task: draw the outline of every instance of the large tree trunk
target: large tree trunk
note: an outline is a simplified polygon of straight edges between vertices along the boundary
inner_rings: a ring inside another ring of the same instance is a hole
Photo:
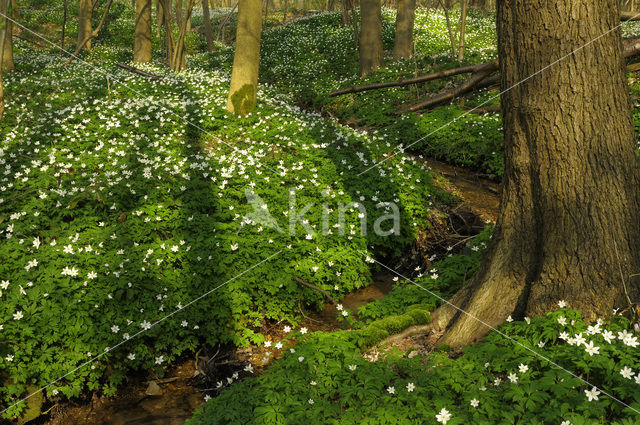
[[[204,32],[207,44],[207,51],[212,52],[215,48],[214,41],[209,8],[208,0],[202,0],[203,17],[204,25]]]
[[[238,115],[245,115],[255,109],[257,90],[260,53],[260,42],[262,26],[262,7],[261,0],[238,0],[238,23],[236,33],[236,44],[231,81],[227,105],[227,110]]]
[[[376,69],[383,66],[382,26],[381,19],[381,4],[380,0],[362,0],[360,9],[361,15],[360,41],[359,46],[360,74],[362,77],[372,70]]]
[[[416,0],[399,0],[397,8],[396,28],[393,54],[395,59],[401,59],[410,57],[412,55],[413,45],[413,35],[415,12]]]
[[[505,167],[500,212],[490,247],[483,263],[470,282],[450,300],[467,313],[445,304],[435,314],[436,325],[448,328],[441,341],[452,346],[464,345],[480,337],[511,315],[515,318],[542,314],[554,308],[559,300],[566,300],[569,307],[579,309],[588,320],[610,315],[614,306],[626,306],[625,286],[633,299],[639,295],[639,280],[629,276],[640,271],[640,183],[627,83],[625,78],[620,29],[607,33],[619,23],[617,0],[529,0],[498,2],[497,14],[500,64],[503,89],[523,81],[501,96],[505,139]],[[587,45],[570,57],[562,60],[527,80],[523,80],[573,50]]]
[[[150,62],[152,57],[151,34],[152,29],[151,22],[151,0],[136,0],[136,17],[135,28],[134,51],[134,62],[145,63]]]
[[[93,6],[91,0],[79,0],[78,28],[77,46],[79,46],[90,36],[92,29],[91,23],[92,15],[92,10]],[[87,50],[91,50],[91,42],[90,40],[86,42],[85,46]]]

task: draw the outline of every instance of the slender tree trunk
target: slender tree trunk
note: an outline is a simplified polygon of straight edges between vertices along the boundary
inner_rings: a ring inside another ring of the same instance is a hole
[[[135,28],[134,51],[134,62],[145,63],[151,61],[152,56],[151,33],[152,35],[151,16],[151,0],[136,0],[136,17]]]
[[[183,0],[175,0],[175,10],[176,22],[179,28],[182,26],[183,18]]]
[[[412,55],[413,45],[413,36],[415,12],[416,0],[399,0],[397,8],[396,28],[394,48],[394,58],[397,59],[407,58]]]
[[[12,42],[13,26],[12,22],[8,19],[2,18],[4,24],[2,30],[0,31],[3,42],[2,55],[2,59],[0,62],[3,74],[11,71],[15,69],[15,66],[13,56],[13,44]],[[12,15],[11,8],[11,0],[5,6],[5,10],[3,13],[8,16]],[[8,0],[0,0],[0,2],[5,2]]]
[[[90,36],[92,28],[92,10],[93,6],[91,0],[79,0],[78,30],[77,44],[78,46],[86,40],[86,38]],[[89,40],[84,46],[87,50],[91,50],[91,41]]]
[[[63,16],[61,30],[61,54],[64,55],[65,39],[66,26],[68,7],[68,0],[64,0],[63,3]]]
[[[262,26],[261,14],[262,10],[261,0],[238,0],[238,23],[236,33],[236,44],[232,74],[227,106],[227,110],[238,115],[245,115],[255,109],[257,90],[260,53],[260,42]]]
[[[161,37],[161,31],[164,19],[163,16],[163,10],[162,1],[160,0],[156,0],[156,33],[157,37]]]
[[[381,5],[380,0],[361,0],[361,27],[359,48],[360,70],[360,75],[363,76],[372,70],[376,69],[383,66],[382,26],[381,19]]]
[[[5,44],[5,38],[9,36],[8,27],[9,20],[3,16],[7,16],[10,3],[10,0],[0,0],[0,13],[3,15],[0,19],[0,43]],[[2,67],[0,65],[0,120],[3,118],[4,114],[5,105],[4,98],[4,91],[2,79],[3,71]],[[3,62],[4,48],[0,52],[0,64]]]
[[[457,54],[456,49],[456,38],[453,33],[450,19],[449,10],[449,6],[446,1],[445,2],[441,2],[445,15],[445,19],[451,46],[452,54],[453,57],[456,57]]]
[[[457,56],[458,61],[462,61],[464,58],[466,32],[467,9],[468,7],[468,0],[461,0],[461,14],[459,24],[459,39],[458,54],[458,58]]]
[[[204,32],[207,44],[207,50],[210,52],[214,51],[215,48],[212,28],[209,7],[208,0],[202,0],[203,15],[204,25]]]
[[[505,170],[499,216],[485,260],[470,282],[452,298],[451,303],[491,326],[499,325],[510,315],[517,318],[542,314],[557,307],[558,300],[565,300],[569,307],[580,310],[587,320],[609,316],[614,306],[627,306],[625,288],[635,301],[640,294],[640,280],[629,276],[640,271],[640,182],[627,82],[621,48],[621,29],[608,32],[619,24],[618,0],[499,1],[497,13],[500,66],[503,88],[514,87],[502,95],[505,147]],[[477,320],[446,305],[437,310],[434,318],[439,327],[450,326],[441,341],[452,346],[464,345],[484,335],[489,329]],[[586,45],[583,49],[526,80],[530,76],[573,50]]]

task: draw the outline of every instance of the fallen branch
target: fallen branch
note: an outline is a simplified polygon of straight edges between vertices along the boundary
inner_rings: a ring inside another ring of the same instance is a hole
[[[622,11],[621,14],[621,21],[636,21],[640,20],[640,13],[636,12],[632,12],[628,11],[629,12]]]
[[[76,48],[72,55],[68,59],[63,66],[69,65],[77,56],[84,47],[91,39],[96,38],[99,32],[103,26],[106,20],[108,13],[113,2],[113,0],[109,0],[104,10],[100,21],[98,25]]]
[[[315,290],[323,294],[332,304],[336,305],[338,304],[335,300],[328,292],[321,288],[311,284],[308,282],[295,276],[294,275],[294,280],[302,285],[314,290]]]
[[[161,80],[165,77],[147,72],[126,64],[119,62],[115,64],[119,67],[131,72],[145,77],[155,81]]]
[[[408,112],[413,112],[436,105],[473,90],[478,84],[491,74],[497,70],[497,61],[494,61],[487,64],[482,68],[473,74],[470,78],[460,85],[453,89],[444,92],[431,98],[411,104],[403,108],[396,111],[396,114],[402,114]]]
[[[354,86],[329,93],[329,96],[333,97],[341,95],[385,88],[410,85],[467,73],[477,74],[484,69],[489,69],[498,70],[498,60],[474,65],[469,65],[436,72],[422,76],[411,78],[377,83],[360,86]],[[640,54],[640,36],[623,38],[623,57],[628,58]],[[484,88],[496,85],[500,82],[500,75],[492,76],[476,82],[478,88]],[[475,82],[477,79],[472,76]]]
[[[406,79],[399,79],[395,81],[391,81],[371,84],[362,86],[356,86],[332,92],[328,96],[333,97],[346,94],[391,87],[410,85],[453,76],[466,73],[472,73],[476,72],[487,64],[483,63],[481,64],[464,66],[452,69],[438,71],[427,75]],[[497,70],[497,61],[494,61],[496,66]]]
[[[402,114],[408,112],[414,112],[421,109],[429,108],[466,93],[477,90],[498,85],[500,81],[500,75],[489,76],[498,69],[498,65],[497,61],[492,61],[484,64],[468,79],[460,85],[450,90],[448,90],[428,99],[414,103],[398,110],[395,114]],[[626,58],[632,57],[640,54],[640,37],[623,38],[623,57]],[[634,72],[640,69],[639,64],[632,64],[627,67],[627,72]]]

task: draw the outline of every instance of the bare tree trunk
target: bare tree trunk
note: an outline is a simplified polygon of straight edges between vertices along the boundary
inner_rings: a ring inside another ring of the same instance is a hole
[[[5,39],[9,36],[8,27],[9,20],[7,18],[11,0],[0,0],[0,12],[2,15],[0,22],[2,23],[2,27],[0,31],[0,43],[5,44]],[[2,67],[0,65],[0,121],[4,115],[5,104],[4,99],[4,91],[2,79],[3,71]],[[0,52],[0,64],[4,63],[4,48]]]
[[[260,55],[260,42],[262,27],[262,6],[260,0],[238,0],[238,23],[236,33],[236,44],[232,74],[227,106],[228,111],[237,115],[245,115],[255,109],[257,90]]]
[[[207,50],[210,52],[214,51],[215,48],[213,36],[213,32],[211,22],[208,0],[202,0],[203,15],[204,25],[204,32],[207,44]]]
[[[381,5],[380,0],[362,0],[360,12],[361,14],[361,25],[359,49],[360,69],[360,75],[363,76],[373,70],[383,66],[382,26],[381,17]]]
[[[396,23],[396,29],[394,47],[394,59],[400,59],[407,58],[412,56],[414,23],[416,0],[399,0],[398,5]]]
[[[449,326],[441,341],[451,346],[468,344],[489,331],[477,318],[492,326],[500,325],[510,314],[513,318],[540,315],[556,307],[558,300],[565,300],[569,307],[580,310],[587,320],[609,316],[614,306],[626,306],[626,289],[633,300],[640,295],[640,281],[629,277],[640,270],[640,172],[635,154],[635,140],[619,28],[603,37],[620,22],[617,0],[529,0],[498,2],[497,18],[502,88],[514,87],[502,95],[505,148],[505,170],[498,221],[486,257],[471,281],[450,300],[470,315],[461,313],[449,305],[440,306],[433,319],[440,327]],[[524,79],[573,50],[586,45],[586,47],[528,80]],[[598,43],[586,44],[600,36]]]
[[[176,22],[179,28],[180,27],[182,26],[183,18],[183,11],[182,13],[183,7],[183,0],[175,0],[175,12]]]
[[[68,0],[64,0],[63,3],[63,16],[61,30],[61,54],[64,55],[65,37],[66,26],[68,7]]]
[[[2,59],[0,62],[0,66],[2,69],[2,74],[9,72],[15,69],[15,66],[13,56],[13,45],[12,41],[13,31],[13,25],[10,19],[2,18],[4,25],[2,30],[0,31],[3,42],[2,49]],[[11,0],[9,0],[4,13],[8,16],[13,15],[11,4],[12,6]],[[1,3],[7,0],[0,0]]]
[[[451,24],[450,20],[449,9],[448,3],[447,5],[446,2],[440,2],[444,10],[446,23],[447,28],[451,46],[452,56],[456,57],[457,54],[456,49],[456,38],[453,33]]]
[[[462,61],[464,58],[465,44],[466,30],[467,8],[468,4],[468,0],[461,0],[461,14],[459,24],[459,39],[458,54],[458,58],[457,56],[458,61]]]
[[[152,53],[151,36],[152,32],[151,19],[151,0],[136,0],[136,17],[135,28],[134,51],[134,62],[144,63],[152,61]]]
[[[163,9],[164,11],[161,0],[155,0],[156,2],[156,33],[157,37],[161,37],[161,29],[164,21],[163,14]]]
[[[78,30],[77,46],[81,45],[85,40],[91,33],[92,7],[93,9],[92,0],[79,0]],[[91,42],[90,40],[86,42],[85,46],[89,51],[91,48]]]
[[[105,22],[111,6],[114,0],[108,0],[104,10],[100,21],[97,27],[92,31],[91,30],[87,36],[83,41],[78,44],[75,50],[69,59],[65,62],[65,66],[72,62],[77,56],[84,47],[90,43],[92,39],[96,37],[103,26]]]

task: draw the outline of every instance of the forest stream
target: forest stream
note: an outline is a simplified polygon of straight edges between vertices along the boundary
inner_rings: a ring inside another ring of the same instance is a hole
[[[170,368],[164,377],[156,379],[149,376],[136,375],[127,377],[128,385],[122,386],[114,397],[97,397],[52,406],[48,413],[28,425],[181,425],[192,416],[194,410],[204,404],[203,391],[208,389],[206,383],[215,382],[218,376],[203,378],[201,365],[206,358],[197,356],[176,362],[177,366]],[[449,165],[429,158],[424,164],[440,173],[449,183],[444,187],[462,200],[459,208],[471,213],[484,222],[495,222],[499,204],[499,184],[473,171]],[[341,302],[346,309],[355,312],[361,306],[380,299],[390,292],[394,283],[390,274],[379,272],[374,275],[374,283],[347,295]],[[301,320],[300,326],[306,327],[311,331],[331,332],[341,328],[341,323],[337,320],[338,312],[333,304],[327,303],[322,311],[310,313]],[[233,365],[252,363],[257,374],[263,369],[260,359],[264,356],[264,347],[252,347],[245,349],[228,349],[227,353],[213,357],[227,359],[222,363],[229,363],[228,357],[234,359]],[[232,372],[234,367],[213,369],[214,375]],[[273,339],[280,338],[274,327],[265,331],[267,336],[274,332]],[[207,370],[205,374],[210,375],[212,370]]]

